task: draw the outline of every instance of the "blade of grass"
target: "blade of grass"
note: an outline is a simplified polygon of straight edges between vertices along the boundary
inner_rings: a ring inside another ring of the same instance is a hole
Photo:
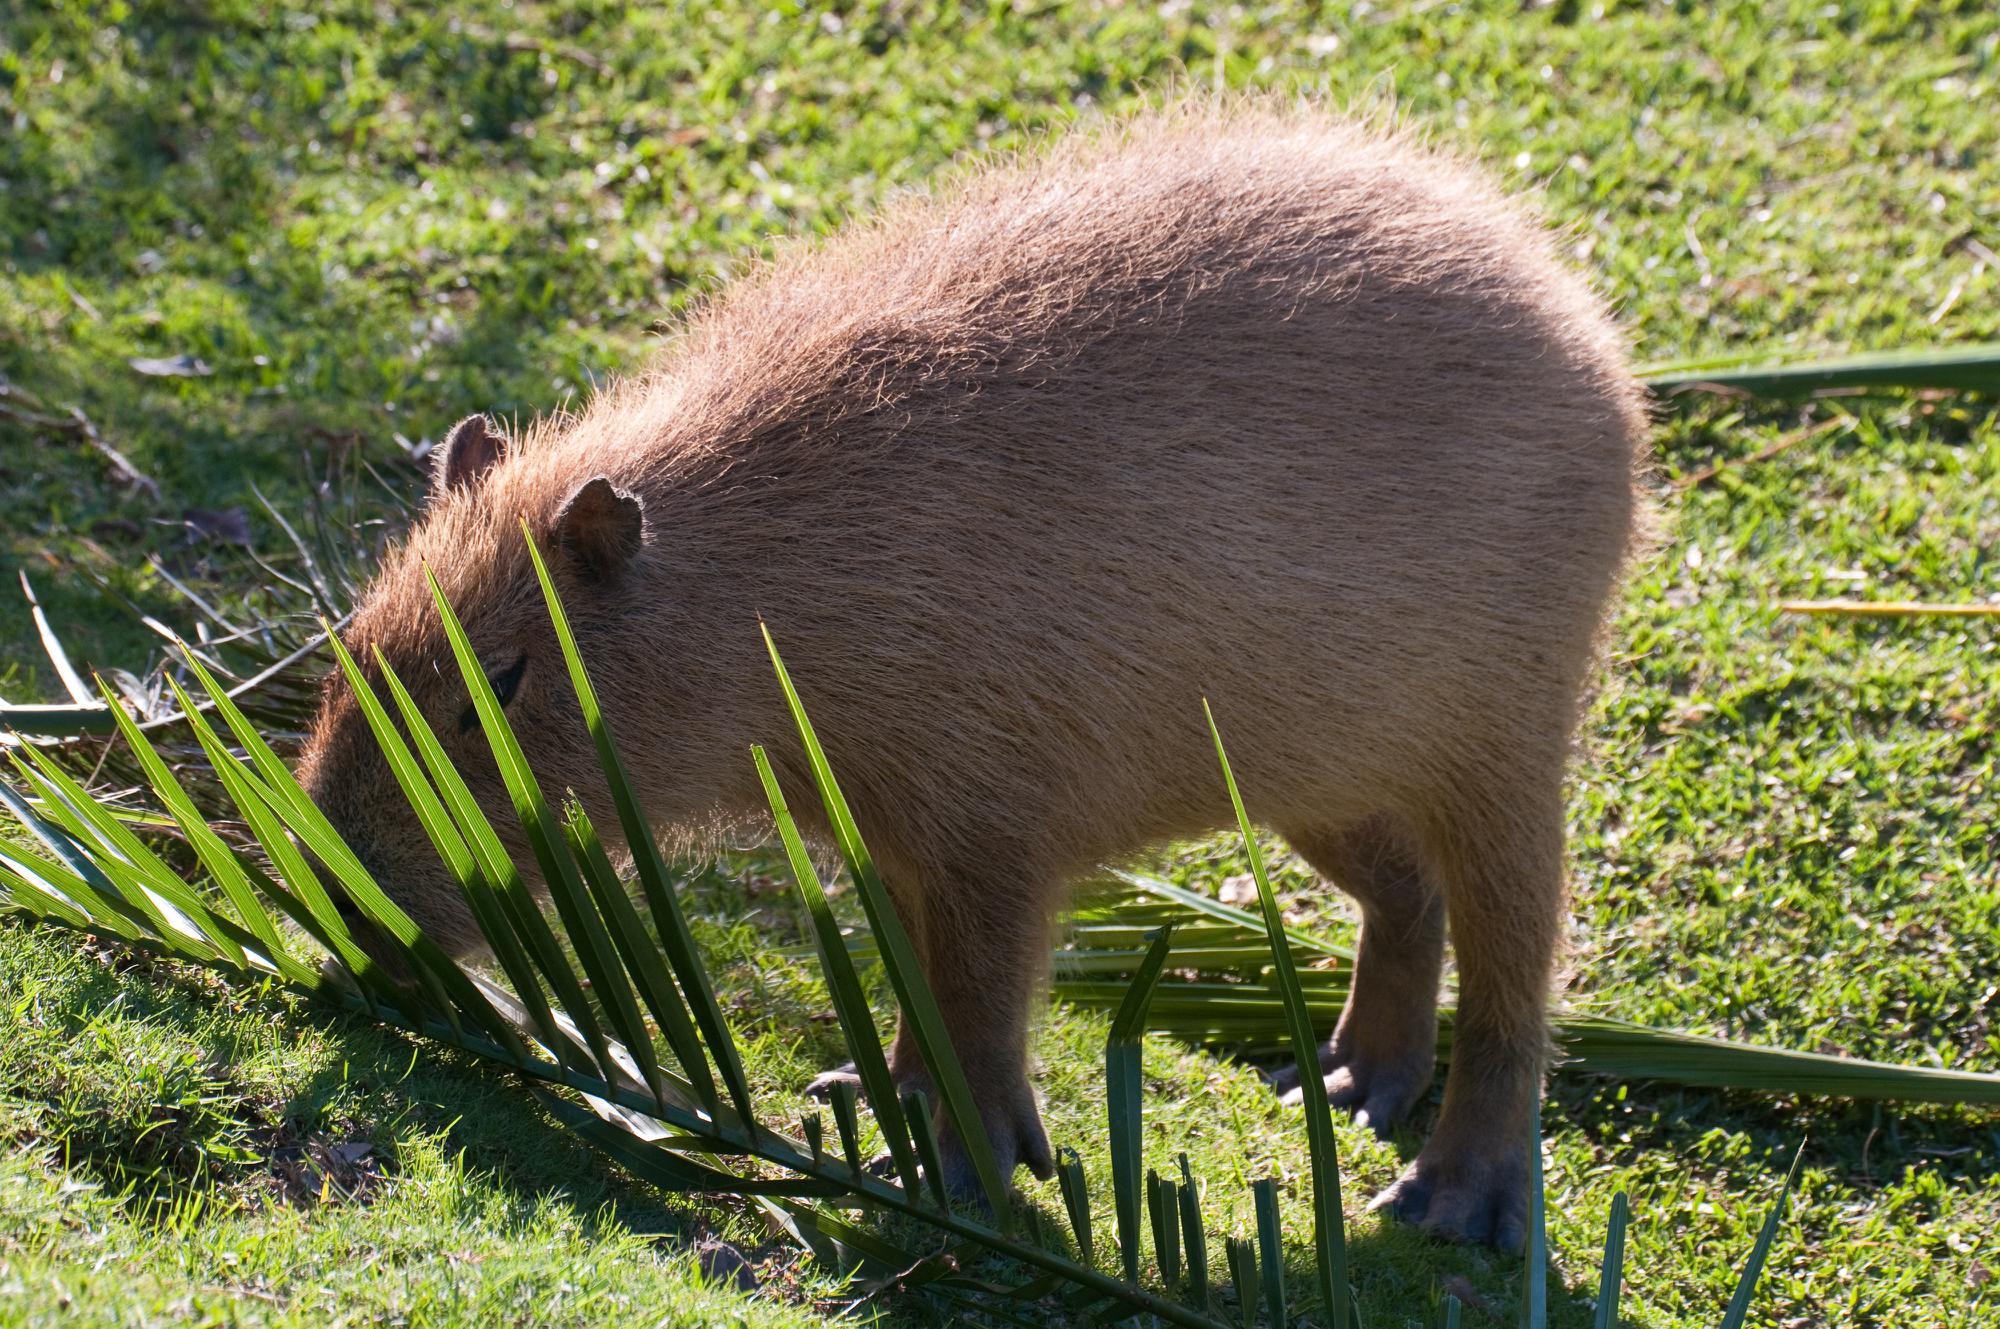
[[[563,914],[567,926],[573,916],[585,935],[586,945],[577,948],[588,955],[583,966],[608,1023],[636,1064],[646,1085],[658,1096],[667,1093],[652,1034],[640,1012],[624,956],[637,949],[628,937],[623,945],[614,940],[603,910],[610,900],[625,900],[623,886],[597,841],[595,832],[581,804],[571,801],[556,828],[560,833],[560,862],[568,864],[570,909]],[[692,1088],[684,1080],[676,1091]]]
[[[29,607],[31,618],[44,649],[58,678],[74,704],[81,710],[96,709],[99,705],[96,695],[74,667],[46,615],[27,575],[23,568],[18,574],[23,594]]]
[[[14,870],[14,865],[17,860],[0,844],[0,905],[39,918],[48,918],[77,930],[86,930],[92,926],[92,919],[71,900],[32,878]],[[54,869],[56,864],[45,864],[46,869]]]
[[[1263,1298],[1268,1309],[1270,1329],[1286,1329],[1287,1313],[1284,1285],[1283,1251],[1275,1179],[1265,1178],[1252,1183],[1257,1230],[1258,1257],[1263,1279]]]
[[[1107,1083],[1107,1111],[1115,1213],[1124,1274],[1128,1284],[1139,1282],[1143,1091],[1141,1044],[1149,1004],[1172,945],[1172,926],[1155,933],[1144,962],[1125,991],[1122,1004],[1106,1039],[1104,1060]]]
[[[39,891],[56,893],[105,932],[128,938],[150,935],[156,926],[145,912],[128,902],[69,836],[40,817],[10,783],[0,778],[0,801],[57,861],[53,862],[17,849],[5,839],[0,839],[0,860],[7,862],[12,870],[36,883]],[[51,872],[63,874],[59,882],[48,879]]]
[[[919,1194],[919,1170],[914,1145],[874,1022],[873,1014],[847,951],[841,943],[838,924],[763,747],[753,745],[752,756],[801,895],[809,913],[825,979],[856,1070],[898,1172],[910,1196]]]
[[[62,740],[107,734],[114,731],[113,720],[101,705],[83,706],[65,703],[8,703],[0,700],[0,743],[12,744],[15,735]]]
[[[803,1177],[761,1177],[726,1172],[699,1164],[660,1144],[641,1140],[555,1094],[542,1090],[536,1096],[567,1127],[646,1182],[669,1192],[735,1196],[831,1197],[846,1194],[846,1188],[831,1180]]]
[[[902,1098],[903,1115],[911,1131],[913,1143],[934,1201],[939,1209],[950,1213],[951,1207],[943,1176],[942,1162],[930,1122],[931,1116],[926,1097],[919,1091],[913,1091]],[[1043,1244],[1032,1231],[1029,1238],[1038,1246]]]
[[[326,628],[338,665],[398,784],[454,880],[499,963],[513,985],[536,1032],[548,1047],[560,1047],[564,1041],[542,996],[538,975],[500,911],[473,853],[358,664],[330,627]],[[495,1015],[491,1021],[479,1019],[502,1045],[519,1055],[527,1055],[512,1023]],[[377,665],[387,679],[393,675],[378,653]]]
[[[237,761],[176,679],[166,679],[218,774],[275,864],[286,864],[280,875],[293,894],[303,898],[318,927],[315,937],[330,948],[376,1004],[400,1010],[410,999],[358,948],[312,866],[293,850],[286,830],[319,861],[353,907],[396,954],[433,1006],[429,1012],[455,1024],[461,1009],[476,1013],[482,1026],[501,1021],[462,972],[381,889],[372,876],[195,653],[183,647],[183,659],[256,768],[254,773]],[[279,826],[266,825],[265,811],[277,819]]]
[[[686,1077],[687,1088],[713,1116],[720,1108],[703,1048],[680,995],[639,919],[582,805],[571,803],[564,826],[598,907],[610,924],[610,935]]]
[[[101,675],[95,682],[127,746],[132,751],[156,796],[163,802],[202,865],[223,890],[242,922],[257,934],[267,955],[295,982],[317,984],[312,970],[291,956],[277,928],[260,901],[258,890],[246,869],[209,825],[153,744],[132,719]],[[267,879],[264,888],[273,889]]]
[[[1776,608],[1785,613],[1829,616],[1942,617],[2000,617],[2000,604],[1984,603],[1952,603],[1843,600],[1788,600],[1779,602]]]
[[[418,994],[432,1003],[427,1012],[456,1025],[459,1007],[482,1012],[486,1004],[465,976],[381,889],[261,735],[195,653],[183,646],[182,658],[206,694],[212,713],[221,716],[250,762],[239,762],[222,742],[206,714],[172,675],[165,678],[215,772],[277,867],[290,895],[305,905],[301,917],[311,919],[310,931],[358,982],[369,1005],[382,1019],[386,1010],[407,1021],[401,1010]],[[423,990],[416,995],[401,987],[358,947],[315,870],[292,846],[292,836],[324,866],[328,876]],[[482,1021],[501,1017],[481,1014]]]
[[[913,948],[860,833],[767,627],[760,625],[772,665],[801,740],[828,819],[859,894],[902,1013],[941,1100],[941,1106],[971,1164],[986,1202],[1003,1232],[1010,1229],[1012,1210],[1008,1179],[1000,1173],[983,1121]]]
[[[1247,1329],[1255,1324],[1260,1301],[1260,1279],[1254,1242],[1230,1236],[1225,1239],[1225,1250],[1238,1303],[1239,1324]]]
[[[1199,1195],[1187,1154],[1183,1152],[1178,1158],[1181,1177],[1179,1203],[1183,1242],[1189,1279],[1188,1294],[1190,1302],[1198,1309],[1206,1310],[1209,1300],[1210,1277],[1208,1268],[1206,1236],[1200,1209]]]
[[[454,656],[505,787],[581,965],[601,1003],[591,1002],[565,964],[558,964],[562,974],[546,974],[563,992],[565,1011],[577,1022],[607,1076],[616,1066],[599,1015],[610,1022],[619,1039],[631,1047],[651,1039],[639,1020],[624,975],[553,813],[471,643],[433,570],[426,566],[424,573]]]
[[[571,977],[566,960],[523,879],[461,775],[455,769],[414,699],[378,649],[377,666],[428,774],[474,860],[476,871],[466,882],[475,890],[474,914],[514,985],[529,1025],[558,1059],[573,1069],[585,1068],[559,1027],[542,985],[546,976],[561,1003],[582,1002],[580,989],[570,992],[559,980]]]
[[[461,973],[386,895],[260,733],[197,656],[183,646],[183,660],[207,696],[210,706],[201,709],[174,678],[166,680],[214,765],[228,764],[234,771],[238,787],[276,816],[327,868],[359,913],[399,949],[413,971],[432,980]],[[345,939],[348,933],[314,872],[307,868],[298,881],[286,876],[286,884],[305,901],[319,923]],[[234,760],[204,713],[210,709],[223,720],[249,760],[249,768]],[[269,853],[278,848],[261,832],[257,837]],[[339,957],[352,971],[350,956],[343,952]]]
[[[620,820],[620,826],[654,919],[655,927],[710,1056],[744,1123],[754,1122],[748,1081],[733,1039],[715,997],[647,819],[604,714],[545,561],[533,537],[524,524],[523,533],[587,728],[590,732]],[[707,1067],[691,1053],[682,1057],[684,1071],[713,1111],[715,1092]],[[679,1057],[683,1053],[677,1039],[685,1039],[681,1021],[670,1016],[660,1021]]]
[[[1743,1269],[1719,1329],[1741,1329],[1770,1251],[1783,1221],[1802,1161],[1804,1145],[1802,1140],[1796,1150],[1779,1195],[1767,1216]]]
[[[1793,396],[1828,390],[1903,389],[1940,389],[2000,392],[2000,343],[1982,343],[1758,363],[1755,355],[1649,366],[1641,371],[1641,378],[1656,394],[1667,395],[1689,390],[1721,388],[1759,396]]]
[[[1626,1193],[1621,1190],[1614,1195],[1611,1206],[1602,1261],[1593,1329],[1616,1329],[1623,1282],[1623,1270],[1626,1228],[1629,1220],[1629,1203]]]
[[[2000,1104],[2000,1075],[1931,1067],[1901,1066],[1818,1053],[1770,1048],[1572,1012],[1556,1017],[1556,1031],[1567,1071],[1706,1086],[1854,1098],[1948,1103]],[[1258,984],[1176,979],[1163,983],[1152,1009],[1152,1030],[1260,1054],[1285,1048],[1290,1034],[1282,996]],[[1240,927],[1262,939],[1270,935],[1262,919],[1167,882],[1128,872],[1107,878],[1129,893],[1091,917],[1132,919],[1132,927],[1111,932],[1121,937],[1174,918],[1190,931],[1208,920]],[[1315,1030],[1330,1033],[1346,999],[1345,971],[1310,968],[1299,971]],[[1126,990],[1120,983],[1065,977],[1070,953],[1055,954],[1055,996],[1082,1007],[1116,1010]],[[1295,959],[1311,964],[1314,956],[1347,957],[1342,949],[1294,928],[1285,932]],[[1452,1042],[1452,1011],[1441,1012],[1439,1057],[1448,1061]],[[1105,972],[1130,972],[1128,964]],[[1233,964],[1225,977],[1240,976]]]
[[[1160,1177],[1156,1171],[1148,1170],[1147,1195],[1149,1214],[1152,1223],[1156,1260],[1162,1281],[1170,1291],[1180,1282],[1179,1211],[1178,1188],[1173,1180]]]
[[[137,935],[149,938],[168,953],[197,963],[207,963],[241,973],[251,967],[241,947],[217,944],[211,919],[198,920],[150,889],[146,875],[108,849],[80,819],[74,819],[70,810],[44,802],[42,809],[50,814],[55,832],[69,838],[79,860],[87,864],[90,880],[86,890],[99,900],[112,901]],[[31,788],[47,800],[30,773],[25,773]],[[24,869],[33,866],[9,856],[9,861]]]
[[[860,1148],[856,1093],[856,1085],[841,1080],[832,1085],[828,1093],[828,1103],[835,1119],[837,1134],[841,1142],[844,1160],[852,1174],[859,1175],[865,1171],[865,1163]]]
[[[192,932],[198,942],[216,948],[222,961],[239,971],[254,967],[278,972],[278,962],[264,952],[262,938],[243,925],[218,914],[122,822],[108,812],[39,749],[28,748],[28,756],[39,769],[39,774],[27,771],[16,758],[17,768],[43,798],[44,809],[59,817],[87,850],[93,843],[104,851],[93,858],[96,865],[115,881],[124,896],[185,938]],[[251,966],[249,955],[254,951],[262,965]]]
[[[1523,1268],[1523,1287],[1520,1320],[1521,1329],[1547,1329],[1547,1243],[1544,1182],[1538,1113],[1528,1144],[1526,1246]]]
[[[17,752],[8,754],[15,770],[42,803],[41,814],[31,814],[6,783],[0,781],[0,799],[4,799],[47,849],[51,849],[73,874],[85,880],[102,901],[117,902],[118,911],[171,949],[183,951],[191,958],[197,957],[199,943],[168,918],[161,900],[130,882],[125,863],[115,855],[91,855],[88,847],[98,839],[88,825]]]
[[[1087,1178],[1081,1160],[1073,1148],[1064,1147],[1058,1163],[1058,1183],[1071,1224],[1072,1234],[1085,1264],[1095,1263]]]
[[[1356,1312],[1351,1304],[1337,1149],[1330,1107],[1321,1078],[1310,1071],[1318,1064],[1318,1041],[1290,946],[1277,942],[1287,934],[1256,836],[1237,785],[1212,711],[1205,698],[1203,703],[1216,754],[1244,843],[1272,948],[1272,981],[1283,1001],[1295,1064],[1304,1071],[1300,1079],[1309,1146],[1315,1219],[1316,1272],[1330,1324],[1346,1327]]]
[[[283,514],[263,493],[256,485],[252,484],[252,492],[266,513],[279,527],[299,557],[302,568],[310,583],[310,590],[322,615],[328,617],[337,616],[340,611],[339,596],[326,580],[310,548]]]
[[[211,767],[253,837],[264,849],[278,878],[305,908],[299,921],[320,944],[329,950],[344,970],[355,979],[369,1008],[379,1015],[382,1008],[398,1009],[399,994],[394,983],[385,978],[377,962],[355,944],[328,893],[260,792],[263,788],[224,746],[205,716],[190,714],[191,727],[210,760]],[[186,695],[169,679],[179,698]]]
[[[1111,873],[1109,879],[1132,889],[1179,906],[1197,915],[1252,932],[1269,944],[1266,921],[1261,914],[1238,908],[1160,878],[1135,872],[1121,870]],[[1281,933],[1296,950],[1315,955],[1352,960],[1355,954],[1352,949],[1299,929],[1287,928]]]

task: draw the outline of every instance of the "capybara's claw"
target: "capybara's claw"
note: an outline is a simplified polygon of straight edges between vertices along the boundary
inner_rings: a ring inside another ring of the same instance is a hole
[[[858,1071],[854,1063],[850,1062],[821,1073],[807,1085],[804,1092],[807,1096],[824,1101],[830,1099],[837,1086],[844,1084],[853,1086],[857,1092],[862,1088]]]
[[[1461,1242],[1487,1245],[1517,1255],[1524,1246],[1527,1212],[1525,1164],[1502,1160],[1439,1165],[1421,1155],[1397,1180],[1373,1199],[1369,1211],[1384,1211],[1433,1235]]]
[[[1430,1085],[1435,1064],[1431,1044],[1415,1044],[1383,1053],[1344,1046],[1338,1038],[1323,1046],[1319,1057],[1323,1087],[1332,1106],[1352,1109],[1353,1119],[1385,1139],[1392,1124],[1401,1119]],[[1303,1087],[1296,1064],[1273,1075],[1270,1080],[1285,1106],[1298,1106],[1302,1103]]]

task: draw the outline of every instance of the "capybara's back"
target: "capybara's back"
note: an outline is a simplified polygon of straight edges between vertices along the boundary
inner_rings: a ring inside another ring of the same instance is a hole
[[[698,311],[648,374],[509,445],[471,421],[445,446],[429,511],[355,620],[353,635],[414,666],[440,649],[423,605],[419,561],[433,563],[496,672],[523,658],[513,715],[546,782],[596,787],[520,549],[522,518],[551,543],[615,728],[654,811],[673,825],[752,815],[761,802],[745,748],[762,741],[800,777],[756,625],[770,625],[908,919],[1005,1161],[1049,1162],[1023,1060],[1026,1017],[1061,883],[1099,862],[1227,824],[1230,812],[1200,706],[1210,698],[1253,813],[1362,903],[1364,930],[1352,1001],[1323,1059],[1326,1089],[1380,1124],[1408,1108],[1429,1082],[1446,906],[1463,972],[1455,1057],[1438,1131],[1387,1201],[1440,1232],[1518,1241],[1521,1163],[1539,1089],[1546,991],[1561,922],[1563,768],[1594,639],[1633,531],[1643,413],[1614,324],[1585,284],[1558,264],[1550,235],[1473,170],[1400,134],[1307,111],[1241,106],[1151,114],[988,169],[752,272]],[[363,753],[350,707],[333,698],[308,758],[323,791],[421,918],[462,929],[456,899],[420,866],[411,828],[349,777]],[[920,1081],[923,1067],[899,1041],[898,1076]]]

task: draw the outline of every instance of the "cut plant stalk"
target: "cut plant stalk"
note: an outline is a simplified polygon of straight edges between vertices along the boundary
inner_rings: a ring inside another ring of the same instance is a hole
[[[1691,390],[1725,390],[1758,397],[1790,397],[1825,391],[1932,390],[2000,392],[2000,343],[1978,343],[1872,353],[1774,360],[1754,353],[1656,364],[1640,370],[1641,379],[1654,393],[1668,396]]]
[[[1270,930],[1265,918],[1152,875],[1120,870],[1102,877],[1098,894],[1075,913],[1069,942],[1052,955],[1053,996],[1083,1008],[1117,1010],[1139,955],[1131,938],[1166,922],[1177,922],[1176,940],[1197,939],[1185,954],[1178,943],[1147,1012],[1151,1031],[1260,1058],[1291,1051],[1291,1031],[1284,1003],[1265,983]],[[1560,1010],[1552,1021],[1561,1054],[1558,1071],[1750,1091],[1949,1104],[2000,1104],[2000,1075],[1888,1063],[1762,1046]],[[1331,1033],[1346,999],[1352,950],[1295,927],[1283,929],[1316,1036]],[[1449,1061],[1455,1012],[1448,1001],[1440,1011],[1439,1056]]]
[[[1171,948],[1172,927],[1158,931],[1125,993],[1107,1038],[1104,1055],[1107,1095],[1108,1131],[1117,1232],[1126,1282],[1136,1284],[1139,1278],[1141,1193],[1143,1088],[1141,1045],[1148,1007]]]
[[[1928,617],[2000,617],[2000,604],[1978,603],[1946,603],[1838,599],[1834,600],[1781,600],[1777,606],[1780,612],[1811,615],[1843,616]]]

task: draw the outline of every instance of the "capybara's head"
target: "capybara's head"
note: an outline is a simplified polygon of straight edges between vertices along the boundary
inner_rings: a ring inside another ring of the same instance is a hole
[[[456,426],[433,453],[431,487],[422,515],[405,542],[390,551],[342,637],[392,716],[396,708],[376,660],[377,651],[409,692],[525,876],[534,882],[533,862],[424,575],[428,567],[443,587],[552,804],[573,789],[602,826],[604,783],[523,537],[524,522],[542,550],[587,660],[624,614],[647,538],[641,499],[598,474],[552,481],[547,468],[524,466],[482,416]],[[298,767],[303,786],[388,894],[440,945],[460,956],[480,949],[481,939],[459,889],[396,781],[344,676],[330,673]],[[615,692],[615,679],[599,679],[600,690]]]

